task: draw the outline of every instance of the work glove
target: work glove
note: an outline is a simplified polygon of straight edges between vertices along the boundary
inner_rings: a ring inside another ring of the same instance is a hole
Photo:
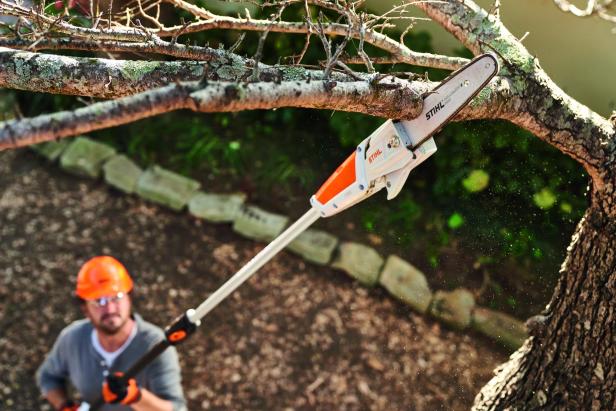
[[[125,382],[122,378],[123,374],[124,373],[118,372],[108,376],[103,383],[102,392],[103,400],[107,403],[118,403],[128,405],[139,401],[141,397],[141,392],[134,377]]]
[[[68,400],[69,401],[65,401],[58,409],[57,407],[57,411],[78,411],[80,405],[72,401]]]

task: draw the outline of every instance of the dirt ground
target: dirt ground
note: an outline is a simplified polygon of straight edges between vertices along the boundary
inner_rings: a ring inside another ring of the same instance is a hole
[[[307,264],[292,254],[282,253],[208,316],[197,334],[179,348],[183,371],[183,385],[191,410],[467,410],[480,387],[491,377],[493,368],[507,358],[505,353],[478,335],[451,331],[436,322],[416,314],[388,296],[381,288],[366,290],[339,271]],[[197,305],[264,246],[235,235],[228,225],[205,224],[184,213],[176,213],[116,192],[101,183],[70,176],[25,150],[0,152],[0,410],[47,409],[34,384],[34,372],[62,328],[80,316],[70,297],[79,265],[98,253],[114,255],[126,264],[136,281],[136,310],[150,321],[163,326],[186,309]]]

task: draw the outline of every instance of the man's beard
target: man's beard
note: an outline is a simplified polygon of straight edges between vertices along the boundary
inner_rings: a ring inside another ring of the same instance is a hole
[[[113,316],[117,316],[121,318],[120,314],[112,314],[101,317],[100,322],[96,325],[97,330],[104,334],[109,335],[114,335],[127,323],[128,317],[123,319],[119,324],[115,325],[116,324],[110,325],[105,322],[106,318]]]

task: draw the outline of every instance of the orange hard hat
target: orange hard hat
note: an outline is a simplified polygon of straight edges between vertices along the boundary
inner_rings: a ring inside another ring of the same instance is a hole
[[[77,276],[76,295],[81,298],[86,300],[90,300],[113,295],[120,293],[127,293],[131,291],[133,287],[133,282],[126,268],[115,258],[108,256],[97,256],[86,262],[81,268]]]

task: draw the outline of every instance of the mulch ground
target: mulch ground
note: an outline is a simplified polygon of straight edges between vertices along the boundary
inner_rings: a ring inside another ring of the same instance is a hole
[[[196,335],[179,348],[183,371],[183,385],[191,410],[467,410],[479,388],[488,381],[495,366],[504,361],[507,354],[477,335],[452,331],[407,309],[380,289],[365,289],[337,270],[311,265],[286,252],[279,255],[208,316]],[[125,263],[137,283],[135,309],[151,322],[164,326],[187,308],[195,307],[264,246],[235,235],[229,226],[206,224],[183,213],[176,213],[111,190],[103,184],[70,176],[25,150],[0,152],[0,409],[31,410],[46,408],[34,383],[34,374],[62,327],[81,316],[70,299],[78,266],[93,255],[112,254]]]

